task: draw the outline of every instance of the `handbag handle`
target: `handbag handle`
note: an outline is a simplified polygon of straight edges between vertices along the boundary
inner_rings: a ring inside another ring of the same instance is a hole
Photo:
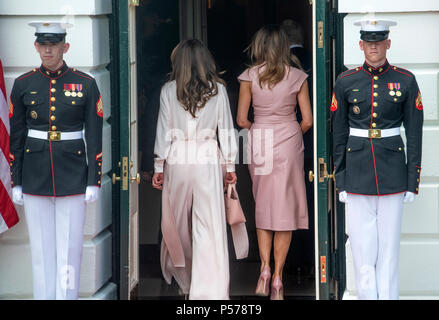
[[[232,183],[234,184],[228,184],[227,189],[227,198],[231,198],[233,196],[233,199],[237,199],[236,194],[237,194],[236,187],[236,183]],[[232,194],[233,191],[233,195]]]

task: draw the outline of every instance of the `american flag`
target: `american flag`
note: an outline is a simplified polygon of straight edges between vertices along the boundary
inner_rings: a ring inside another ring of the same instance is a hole
[[[0,151],[1,149],[0,156],[0,233],[2,233],[18,223],[18,216],[12,200],[11,183],[11,178],[9,164],[9,135],[10,131],[9,120],[9,111],[7,103],[6,92],[2,64],[0,59]]]

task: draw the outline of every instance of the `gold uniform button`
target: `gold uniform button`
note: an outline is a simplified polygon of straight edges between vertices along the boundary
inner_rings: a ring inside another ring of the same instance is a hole
[[[352,101],[357,102],[358,100],[356,98]]]
[[[30,151],[30,149],[26,149],[26,152],[29,153]]]
[[[383,68],[379,68],[379,72],[382,72],[383,70]]]
[[[57,100],[56,99],[55,97],[51,97],[51,99],[49,99],[53,102]]]
[[[35,103],[35,101],[31,101],[31,104],[34,105]]]
[[[377,117],[377,113],[373,113],[373,117],[376,118]]]
[[[53,84],[56,84],[56,80],[51,80],[52,85]]]
[[[372,69],[370,68],[368,68],[369,72],[372,72]]]
[[[418,189],[420,188],[416,188],[416,191],[420,190]]]
[[[399,100],[396,98],[394,98],[394,101],[397,102]]]
[[[51,108],[51,111],[55,111],[56,109],[55,105],[54,107],[53,105]]]
[[[52,115],[50,119],[53,121],[56,120],[56,117]]]
[[[55,88],[51,88],[51,92],[56,92],[56,89]]]
[[[378,88],[378,84],[374,84],[373,88],[374,86],[374,88]]]
[[[374,80],[378,80],[380,78],[378,76],[374,76]]]
[[[11,161],[10,166],[13,166],[13,163]],[[12,173],[12,172],[11,171],[11,173]]]
[[[400,147],[397,149],[400,151],[402,151],[402,148]]]
[[[101,166],[101,163],[99,161],[98,165]]]
[[[376,103],[375,101],[373,104],[374,107],[377,107],[378,105],[377,101]]]
[[[349,153],[351,150],[351,148],[346,149],[348,150]]]
[[[378,93],[376,92],[374,92],[373,96],[377,97],[378,95]]]
[[[417,172],[419,173],[420,171],[418,168]]]
[[[58,128],[55,126],[53,126],[51,127],[52,131],[54,131]]]
[[[101,181],[99,179],[98,184],[101,184]]]
[[[81,155],[82,152],[80,151],[76,152],[79,154],[77,155]]]
[[[398,68],[396,67],[392,68],[395,70]]]
[[[360,69],[358,68],[354,69],[357,71]]]
[[[72,105],[75,105],[77,103],[74,101],[72,101]]]
[[[417,182],[420,182],[420,179],[418,177]]]
[[[372,123],[372,127],[375,128],[376,127],[376,123]]]

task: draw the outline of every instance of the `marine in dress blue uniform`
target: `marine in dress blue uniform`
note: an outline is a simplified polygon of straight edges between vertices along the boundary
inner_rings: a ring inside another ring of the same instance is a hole
[[[366,60],[362,66],[346,71],[339,75],[334,86],[331,107],[333,130],[333,153],[336,185],[341,201],[346,202],[346,210],[348,222],[348,233],[353,255],[358,298],[363,299],[398,299],[398,266],[400,233],[403,201],[413,201],[414,197],[419,191],[421,164],[423,109],[421,94],[414,74],[407,70],[390,64],[385,58],[381,64],[373,66],[368,60],[369,51],[365,52]],[[365,45],[388,45],[389,26],[396,25],[395,22],[384,20],[363,20],[354,24],[361,26],[361,39]],[[400,126],[404,125],[407,141],[405,146],[400,134]]]
[[[36,28],[36,40],[35,45],[42,59],[42,65],[18,77],[15,81],[11,92],[9,110],[11,132],[10,139],[10,160],[14,203],[23,204],[29,232],[32,256],[34,293],[35,299],[76,299],[78,294],[85,214],[85,201],[89,202],[97,200],[101,183],[102,161],[102,123],[103,111],[102,100],[95,80],[89,75],[73,68],[69,68],[62,58],[69,46],[65,41],[66,29],[69,25],[56,22],[35,22],[29,24]],[[55,46],[65,51],[52,51]]]

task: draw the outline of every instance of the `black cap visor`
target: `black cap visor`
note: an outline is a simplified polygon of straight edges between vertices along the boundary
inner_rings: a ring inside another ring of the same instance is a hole
[[[66,35],[66,33],[62,34],[56,33],[35,33],[36,38],[36,42],[41,43],[47,43],[45,42],[54,43],[58,43],[64,40]]]
[[[360,38],[365,41],[372,42],[377,42],[382,41],[388,39],[389,31],[365,31],[361,30],[360,32],[361,36]]]

